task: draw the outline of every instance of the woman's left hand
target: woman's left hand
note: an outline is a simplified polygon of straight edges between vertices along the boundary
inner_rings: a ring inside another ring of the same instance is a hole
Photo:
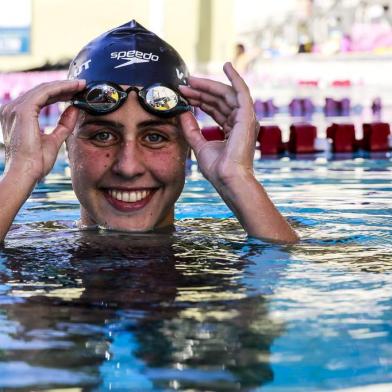
[[[225,63],[224,71],[231,83],[231,87],[219,82],[201,78],[191,77],[189,81],[191,86],[181,86],[181,92],[189,101],[191,105],[199,107],[213,118],[222,128],[225,134],[225,141],[207,141],[202,134],[193,113],[187,112],[180,115],[180,123],[186,139],[194,151],[201,171],[217,190],[230,209],[233,211],[248,234],[252,236],[277,242],[292,243],[298,241],[298,236],[275,207],[262,186],[255,177],[253,171],[253,163],[255,147],[259,128],[249,90],[246,84],[230,63]]]
[[[181,125],[188,142],[193,149],[201,171],[205,177],[217,187],[222,183],[226,184],[233,178],[240,176],[253,176],[253,163],[255,147],[259,126],[253,107],[253,102],[247,85],[230,63],[226,63],[223,70],[231,83],[231,86],[212,80],[194,77],[189,78],[190,86],[181,86],[181,92],[193,106],[199,107],[216,121],[222,128],[225,135],[225,141],[209,141],[205,139],[193,114],[188,111],[180,116]]]

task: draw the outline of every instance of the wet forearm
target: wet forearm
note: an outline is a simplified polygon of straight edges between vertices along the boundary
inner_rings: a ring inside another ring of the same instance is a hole
[[[216,189],[229,207],[234,213],[245,230],[250,236],[277,242],[288,243],[295,243],[300,239],[289,224],[276,208],[261,184],[256,179],[253,175],[244,175],[235,177],[228,182],[222,183],[216,186]]]
[[[4,173],[0,180],[0,242],[3,242],[4,238],[9,230],[16,215],[33,190],[36,182],[33,178],[24,178],[20,172],[15,172],[9,171]]]

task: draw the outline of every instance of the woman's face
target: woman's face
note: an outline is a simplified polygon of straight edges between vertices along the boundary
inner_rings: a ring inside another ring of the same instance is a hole
[[[188,146],[178,125],[175,117],[164,119],[147,112],[140,106],[135,92],[131,92],[126,101],[117,111],[104,115],[94,116],[81,112],[75,131],[67,140],[67,145],[70,163],[73,188],[81,204],[81,223],[85,225],[100,225],[113,229],[142,232],[171,225],[174,219],[174,205],[184,186],[186,161]]]

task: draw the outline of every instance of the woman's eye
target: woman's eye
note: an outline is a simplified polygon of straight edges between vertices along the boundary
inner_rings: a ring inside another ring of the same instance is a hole
[[[111,132],[105,131],[101,131],[103,132],[99,132],[93,135],[91,139],[96,142],[103,144],[110,144],[114,143],[117,139]]]
[[[160,143],[166,140],[166,138],[160,134],[156,133],[150,133],[152,134],[148,134],[145,136],[145,140],[150,143],[156,143],[154,144]]]

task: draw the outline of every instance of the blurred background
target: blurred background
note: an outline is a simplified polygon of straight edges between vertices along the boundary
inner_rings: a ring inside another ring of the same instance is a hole
[[[103,31],[128,21],[133,18],[171,43],[183,56],[193,70],[210,70],[233,57],[236,43],[242,43],[252,60],[291,58],[303,54],[311,54],[313,58],[321,59],[336,58],[358,59],[385,58],[392,54],[392,2],[388,0],[278,0],[274,2],[267,0],[151,0],[113,0],[109,2],[100,0],[0,0],[0,71],[24,70],[46,66],[64,67],[83,45]]]
[[[65,78],[69,62],[86,43],[104,31],[134,19],[172,44],[184,58],[193,73],[210,76],[217,79],[223,79],[221,68],[225,61],[231,60],[247,81],[255,100],[273,100],[277,108],[283,108],[282,112],[289,112],[292,99],[309,99],[315,108],[322,108],[327,97],[337,100],[350,99],[350,113],[359,113],[362,108],[371,108],[374,104],[385,107],[392,106],[392,80],[389,76],[392,65],[392,1],[385,0],[160,0],[0,0],[0,102],[6,102],[42,81]]]

